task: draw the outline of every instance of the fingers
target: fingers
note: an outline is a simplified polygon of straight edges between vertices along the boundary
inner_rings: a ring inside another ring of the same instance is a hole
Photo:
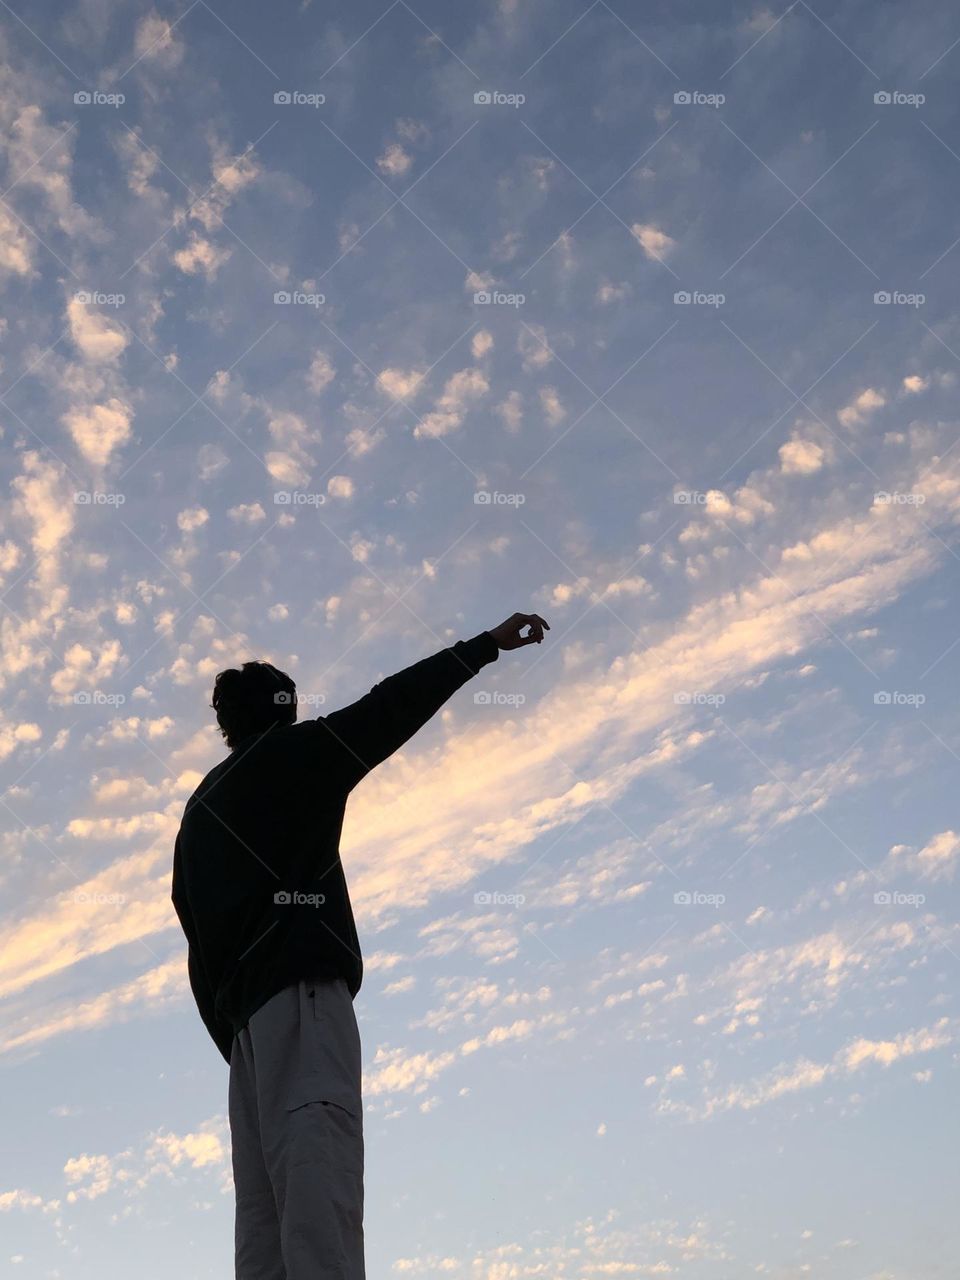
[[[544,629],[549,630],[549,624],[539,615],[532,614],[528,615],[518,615],[521,619],[521,626],[527,625],[531,628],[528,635],[520,638],[522,644],[541,643],[544,636]]]

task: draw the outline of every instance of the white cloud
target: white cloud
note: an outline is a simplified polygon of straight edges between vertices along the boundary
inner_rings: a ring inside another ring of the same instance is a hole
[[[426,415],[413,431],[416,438],[434,438],[448,434],[460,426],[469,407],[489,390],[489,383],[485,374],[477,368],[460,370],[451,376],[445,384],[443,392],[436,402],[433,411]]]
[[[84,357],[94,362],[114,362],[129,344],[125,331],[94,308],[74,297],[68,302],[67,313],[72,338]]]
[[[412,164],[412,156],[398,143],[393,143],[388,145],[383,153],[377,158],[376,163],[381,172],[393,177],[401,176],[409,170]]]
[[[63,415],[63,421],[68,428],[77,447],[86,459],[95,466],[103,467],[108,464],[114,451],[126,444],[132,435],[130,429],[132,410],[115,396],[104,404],[94,405],[86,409],[72,409]]]
[[[643,224],[637,223],[632,225],[631,230],[647,257],[654,260],[661,260],[667,257],[675,246],[675,241],[661,229],[652,224]]]
[[[227,515],[238,523],[253,525],[266,519],[265,510],[259,502],[247,504],[240,504],[228,509]]]
[[[883,393],[871,388],[867,388],[856,396],[852,402],[838,411],[837,418],[843,426],[851,427],[862,423],[877,410],[886,404],[886,399]]]
[[[491,351],[494,346],[494,340],[492,334],[487,330],[479,330],[473,336],[471,343],[471,353],[475,359],[480,359]]]
[[[419,388],[424,376],[423,372],[415,370],[406,371],[396,368],[385,368],[377,377],[377,384],[379,388],[394,399],[406,400]]]
[[[181,531],[188,533],[195,532],[209,521],[209,513],[204,507],[195,507],[182,510],[177,517],[177,524]]]
[[[810,440],[794,439],[781,446],[779,453],[781,461],[781,469],[784,474],[797,475],[812,475],[822,468],[824,460],[824,451],[821,446]]]
[[[517,390],[512,390],[507,394],[506,398],[496,406],[495,410],[508,430],[515,433],[521,428],[523,414],[522,410],[523,400],[521,394]]]
[[[549,426],[556,426],[566,417],[566,411],[561,402],[556,388],[551,386],[540,387],[538,393],[541,406]]]
[[[210,241],[192,231],[188,244],[173,254],[172,261],[185,274],[194,275],[203,274],[208,281],[213,279],[219,269],[231,256],[230,249],[216,246]]]
[[[307,385],[314,393],[319,394],[331,384],[336,376],[334,367],[326,353],[318,351],[312,359],[307,375]]]

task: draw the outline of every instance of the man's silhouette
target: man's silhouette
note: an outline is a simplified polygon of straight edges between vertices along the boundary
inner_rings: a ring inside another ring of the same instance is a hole
[[[229,1109],[236,1202],[236,1280],[363,1280],[363,1154],[360,1039],[352,1002],[363,980],[360,947],[338,850],[347,795],[368,772],[409,740],[462,685],[502,651],[541,642],[548,625],[539,615],[517,613],[496,628],[459,642],[382,681],[357,702],[329,715],[297,723],[296,688],[291,678],[266,662],[249,662],[217,675],[212,704],[231,755],[209,772],[187,803],[175,845],[172,899],[188,942],[188,976],[202,1019],[229,1067]]]

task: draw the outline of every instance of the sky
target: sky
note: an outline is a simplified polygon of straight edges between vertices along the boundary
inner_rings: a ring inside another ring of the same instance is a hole
[[[0,1260],[22,1280],[231,1275],[233,1208],[225,1065],[195,1012],[170,891],[173,841],[187,796],[225,753],[208,704],[215,672],[249,658],[270,659],[297,679],[301,718],[350,703],[384,676],[524,610],[551,623],[544,645],[502,654],[350,797],[341,847],[367,966],[356,1006],[364,1046],[367,1269],[378,1278],[602,1280],[607,1277],[934,1280],[956,1275],[958,764],[958,523],[960,15],[950,4],[487,0],[253,4],[14,0],[0,9],[0,537],[3,1157],[0,1166]]]

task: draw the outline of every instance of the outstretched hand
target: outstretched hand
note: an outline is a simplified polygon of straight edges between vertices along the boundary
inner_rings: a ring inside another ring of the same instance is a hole
[[[544,636],[544,630],[550,630],[549,624],[539,615],[532,614],[515,613],[498,626],[489,630],[489,634],[494,638],[499,650],[512,650],[533,643],[541,643]],[[527,625],[530,629],[526,635],[520,634]]]

